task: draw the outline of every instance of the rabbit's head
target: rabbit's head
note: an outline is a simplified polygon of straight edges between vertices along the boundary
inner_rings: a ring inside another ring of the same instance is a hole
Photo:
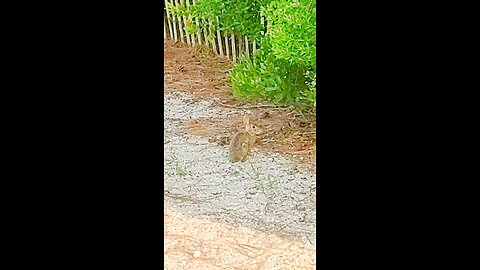
[[[262,133],[262,130],[257,126],[253,124],[251,124],[249,115],[248,117],[246,114],[243,118],[243,122],[245,125],[245,127],[246,131],[252,135],[258,135]]]

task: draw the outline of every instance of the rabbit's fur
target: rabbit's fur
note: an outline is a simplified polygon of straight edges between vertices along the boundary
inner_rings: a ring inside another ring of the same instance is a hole
[[[243,122],[245,125],[245,131],[239,132],[235,134],[230,143],[229,148],[229,158],[231,162],[245,161],[256,140],[257,135],[261,133],[260,129],[254,125],[250,124],[250,119],[247,115],[243,117]]]

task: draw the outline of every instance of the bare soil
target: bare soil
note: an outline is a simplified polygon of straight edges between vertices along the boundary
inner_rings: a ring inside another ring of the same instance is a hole
[[[278,236],[241,227],[236,227],[214,222],[192,218],[165,209],[164,248],[165,256],[164,269],[193,269],[197,270],[226,269],[276,269],[315,269],[316,263],[315,250],[311,247],[298,242],[287,240]]]

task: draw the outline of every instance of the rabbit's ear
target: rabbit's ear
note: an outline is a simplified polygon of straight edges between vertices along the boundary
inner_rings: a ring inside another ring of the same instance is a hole
[[[243,117],[243,122],[247,127],[250,123],[250,120],[249,116],[245,115]]]

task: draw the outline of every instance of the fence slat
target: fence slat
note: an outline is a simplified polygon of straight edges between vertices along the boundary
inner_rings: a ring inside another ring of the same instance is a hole
[[[165,13],[164,15],[164,19],[163,17],[164,21],[164,40],[168,39],[167,38],[167,32],[166,25],[167,23],[165,17]]]
[[[198,41],[199,45],[202,45],[201,36],[201,31],[199,22],[199,18],[196,17],[195,20],[198,30],[197,33]],[[191,1],[193,2],[193,5],[195,5],[195,0]]]
[[[265,20],[263,14],[261,14],[261,18],[260,21],[262,26],[266,25],[265,24]],[[261,34],[261,35],[265,35],[264,31],[262,29]]]
[[[176,15],[175,16],[176,20],[175,20],[178,25],[179,32],[180,36],[180,40],[183,42],[185,42],[184,30],[183,29],[182,22],[182,18],[180,16]],[[178,1],[179,0],[174,0],[175,6],[179,6]]]
[[[207,29],[205,28],[203,28],[203,33],[205,44],[208,47],[210,47],[209,44],[207,32]],[[207,22],[205,18],[201,18],[202,23],[205,25],[207,24]]]
[[[232,50],[233,61],[235,64],[236,60],[236,55],[235,40],[235,36],[232,32],[231,37]]]
[[[188,45],[191,45],[190,36],[187,31],[186,26],[187,28],[187,21],[186,16],[182,16],[184,29],[185,33],[186,41]],[[184,5],[185,5],[185,0],[180,0],[180,3]]]
[[[168,11],[165,11],[167,15],[167,19],[169,27],[170,37],[170,38],[176,40],[176,37],[175,39],[174,34],[172,24],[170,17],[171,17]],[[166,0],[165,1],[165,6],[167,6],[169,2]]]
[[[238,47],[238,58],[241,58],[243,55],[243,48],[244,50],[243,46],[244,44],[242,36],[239,34],[237,35]]]
[[[175,22],[175,18],[174,14],[170,14],[170,19],[171,17],[173,27],[174,41],[177,42],[178,40],[177,30],[177,26]],[[173,5],[173,0],[170,0],[169,4]]]
[[[224,33],[225,44],[226,54],[227,58],[230,58],[229,47],[230,46],[228,40],[228,36]]]
[[[214,38],[211,41],[212,47],[215,52],[218,55],[219,54],[217,50],[217,48],[216,39]],[[211,36],[215,37],[215,33],[212,33],[213,25],[212,21],[210,19],[209,21],[209,25],[210,27],[208,31],[209,31],[209,37],[211,34]]]
[[[217,37],[219,48],[220,56],[224,56],[222,42],[220,31],[219,22],[219,18],[217,15],[216,19],[217,23]]]
[[[245,40],[246,54],[247,57],[250,58],[250,53],[249,48],[248,37],[245,36]]]
[[[190,36],[191,42],[193,47],[194,46],[196,45],[195,38],[196,40],[195,33],[192,33]],[[186,0],[186,3],[187,10],[190,11],[190,0]],[[189,14],[188,21],[192,23],[193,22],[191,14],[190,16]],[[184,1],[185,1],[185,0],[182,0]]]

